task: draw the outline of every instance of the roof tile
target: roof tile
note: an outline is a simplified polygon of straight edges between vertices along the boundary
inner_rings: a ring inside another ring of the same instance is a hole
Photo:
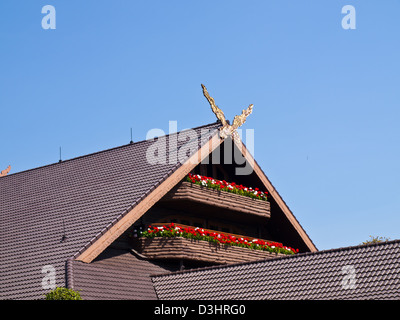
[[[65,265],[68,258],[81,253],[131,208],[143,198],[145,194],[177,168],[181,164],[161,164],[153,165],[145,161],[147,149],[154,141],[146,140],[45,166],[5,176],[0,178],[0,232],[2,239],[0,243],[0,266],[2,274],[0,285],[0,298],[15,299],[40,299],[48,290],[43,289],[41,283],[43,278],[42,267],[51,264],[56,270],[56,285],[65,286]],[[193,129],[199,133],[203,130],[213,130],[220,126],[219,122]],[[176,133],[166,136],[166,141],[172,137],[176,137]],[[65,242],[61,242],[64,231],[67,237]],[[192,140],[191,145],[198,145],[199,141]],[[179,142],[178,147],[184,142]]]
[[[387,243],[357,246],[296,255],[258,262],[252,262],[240,264],[193,270],[189,272],[160,275],[152,277],[155,288],[160,299],[195,299],[200,292],[204,293],[201,299],[257,299],[371,299],[400,299],[400,263],[400,240]],[[355,287],[345,287],[342,283],[346,274],[342,273],[343,266],[353,266],[355,274]],[[183,285],[179,278],[185,275],[185,282],[191,285]],[[180,290],[166,290],[176,287]],[[372,253],[380,252],[377,256]],[[386,255],[387,251],[393,254]],[[371,254],[363,254],[367,251]]]

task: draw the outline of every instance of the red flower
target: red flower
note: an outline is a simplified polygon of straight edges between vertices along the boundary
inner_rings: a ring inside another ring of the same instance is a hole
[[[237,190],[242,191],[242,195],[253,197],[263,200],[267,200],[268,191],[262,192],[257,188],[253,189],[252,187],[246,188],[245,186],[236,184],[235,182],[228,182],[224,180],[218,180],[211,177],[196,175],[189,173],[187,177],[190,182],[198,184],[202,184],[204,182],[212,188],[215,187],[222,190],[229,192],[236,192]]]
[[[170,223],[169,227],[164,225],[162,227],[150,226],[148,227],[147,231],[142,234],[142,236],[146,236],[148,234],[156,233],[161,236],[163,236],[163,232],[167,231],[168,232],[175,230],[180,232],[180,236],[191,235],[196,237],[200,236],[203,237],[212,237],[216,241],[222,244],[231,245],[244,245],[250,248],[258,249],[271,250],[277,252],[274,248],[279,248],[288,251],[287,253],[298,253],[300,250],[284,246],[280,243],[272,242],[266,242],[262,240],[258,239],[254,239],[251,241],[247,238],[244,237],[238,238],[232,235],[227,235],[209,231],[201,228],[196,228],[188,227],[182,228],[178,226],[175,227],[174,223]],[[206,238],[201,240],[207,240]]]

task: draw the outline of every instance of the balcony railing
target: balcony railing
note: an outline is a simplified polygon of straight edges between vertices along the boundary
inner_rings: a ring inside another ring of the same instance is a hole
[[[249,246],[240,246],[215,242],[211,242],[197,239],[195,235],[193,238],[178,236],[173,236],[169,232],[164,236],[160,236],[157,230],[172,229],[162,224],[152,224],[151,229],[154,231],[155,236],[134,238],[133,243],[134,248],[149,259],[153,259],[160,260],[160,259],[185,260],[208,263],[209,264],[223,264],[244,262],[276,258],[285,254],[263,250],[254,249],[255,245],[252,241],[260,242],[260,239],[207,229],[199,228],[203,233],[210,234],[217,234],[229,238],[241,239],[242,243],[249,243]],[[193,231],[193,227],[180,224],[174,224],[174,228],[179,226],[182,230],[187,228]],[[266,240],[261,241],[272,243],[278,247],[283,247],[282,243],[273,242]]]
[[[214,230],[207,228],[199,228],[205,230],[211,233],[217,233],[228,237],[232,236],[236,238],[245,238],[251,241],[256,240],[254,239],[259,239],[265,242],[274,243],[278,245],[282,245],[282,243],[270,240],[262,239],[249,236],[246,236],[232,233]],[[196,228],[196,227],[183,224],[179,223],[174,223],[174,225],[183,228]],[[162,227],[166,225],[166,223],[152,223],[151,226],[156,227]]]
[[[180,201],[193,202],[200,205],[228,210],[264,218],[270,218],[271,214],[270,209],[270,203],[267,201],[255,199],[240,195],[224,191],[212,189],[188,182],[184,181],[180,183],[164,196],[162,200],[164,202],[178,202]]]

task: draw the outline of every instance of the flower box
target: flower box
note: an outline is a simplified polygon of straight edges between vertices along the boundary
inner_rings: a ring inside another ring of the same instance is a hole
[[[175,187],[168,193],[164,196],[163,201],[189,201],[230,210],[267,218],[271,217],[270,208],[270,204],[268,201],[255,199],[240,195],[224,191],[212,189],[200,185],[185,181],[183,181]]]
[[[198,240],[179,237],[162,237],[146,238],[142,237],[134,239],[134,248],[149,259],[163,259],[186,260],[217,264],[227,264],[269,259],[284,256],[284,254],[275,253],[259,250],[255,250],[247,248],[221,244]]]
[[[268,191],[263,191],[258,188],[247,187],[242,185],[243,184],[238,184],[234,182],[229,182],[222,180],[215,179],[211,177],[203,176],[197,174],[193,174],[189,173],[184,180],[186,181],[203,186],[205,186],[208,188],[220,190],[238,194],[248,197],[266,201],[268,198]]]

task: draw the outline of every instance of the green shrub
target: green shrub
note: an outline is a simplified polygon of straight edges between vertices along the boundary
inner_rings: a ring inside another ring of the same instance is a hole
[[[377,237],[374,237],[370,235],[370,240],[368,240],[364,242],[360,243],[363,244],[372,244],[377,243],[390,241],[390,238],[375,236]]]
[[[49,300],[83,300],[82,299],[79,292],[74,290],[62,287],[59,287],[55,289],[46,294],[45,300]]]

